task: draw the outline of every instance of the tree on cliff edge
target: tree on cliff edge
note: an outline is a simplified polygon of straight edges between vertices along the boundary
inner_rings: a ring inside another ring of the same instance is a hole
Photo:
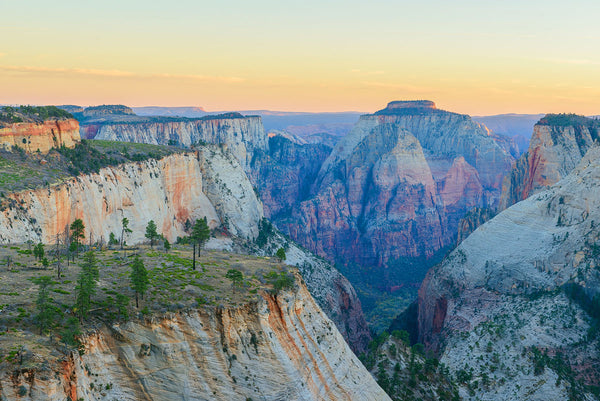
[[[84,254],[83,261],[81,265],[81,270],[78,277],[76,291],[76,302],[75,306],[76,312],[79,317],[80,321],[83,321],[87,316],[91,307],[91,297],[95,294],[98,280],[99,280],[99,273],[97,265],[98,262],[93,251],[89,251]]]

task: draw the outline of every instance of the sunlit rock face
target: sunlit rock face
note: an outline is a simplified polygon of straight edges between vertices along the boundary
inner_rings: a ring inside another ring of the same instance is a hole
[[[6,399],[18,399],[17,393],[24,387],[30,400],[99,400],[103,399],[136,400],[144,399],[161,400],[183,399],[198,400],[357,400],[390,400],[352,352],[336,328],[315,302],[301,282],[295,290],[281,292],[277,295],[262,292],[259,301],[236,307],[208,307],[110,326],[101,326],[82,337],[84,354],[73,353],[63,364],[45,372],[0,372],[0,394]]]
[[[75,119],[63,119],[61,120],[53,119],[38,123],[25,122],[23,123],[15,123],[0,127],[0,146],[10,150],[13,146],[17,146],[30,153],[37,152],[46,153],[53,148],[58,148],[62,146],[72,148],[80,141],[79,124]]]
[[[554,357],[560,353],[563,362],[573,370],[573,376],[588,384],[597,384],[600,358],[597,338],[590,334],[589,302],[600,293],[600,279],[596,245],[600,237],[600,149],[594,145],[569,174],[552,186],[535,194],[505,210],[473,232],[440,264],[429,271],[419,291],[418,310],[419,340],[441,354],[441,360],[456,373],[467,366],[473,368],[473,380],[481,381],[485,372],[487,385],[464,397],[476,399],[538,399],[557,400],[564,399],[583,390],[568,383],[563,369],[535,365],[535,356],[531,347],[536,347]],[[575,299],[571,294],[576,287],[580,295]]]
[[[102,238],[106,241],[111,233],[120,233],[122,218],[128,218],[132,232],[128,238],[130,244],[144,241],[145,228],[150,220],[154,220],[160,233],[171,241],[186,234],[184,230],[186,222],[206,216],[210,227],[215,227],[227,220],[232,234],[249,239],[255,238],[258,234],[258,223],[262,217],[262,207],[239,163],[231,154],[221,152],[218,147],[206,147],[196,153],[176,154],[157,160],[151,160],[100,169],[98,174],[81,175],[51,187],[6,194],[5,205],[0,213],[0,239],[5,242],[22,243],[31,240],[35,242],[54,243],[57,234],[62,234],[71,222],[78,218],[82,219],[86,228],[85,237],[96,241]]]
[[[165,145],[172,144],[188,147],[201,143],[218,144],[223,144],[234,154],[245,171],[249,171],[249,167],[255,154],[268,151],[268,137],[265,133],[261,118],[257,116],[245,116],[235,113],[231,113],[223,116],[197,119],[175,119],[140,121],[135,121],[123,123],[116,122],[86,123],[82,125],[82,136],[86,138]]]

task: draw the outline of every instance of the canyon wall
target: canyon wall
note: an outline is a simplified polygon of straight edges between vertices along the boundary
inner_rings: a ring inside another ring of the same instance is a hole
[[[17,146],[30,153],[37,152],[47,153],[50,149],[65,146],[71,148],[80,141],[79,124],[75,119],[53,119],[47,120],[42,123],[27,122],[10,124],[0,127],[0,145],[9,151],[13,146]]]
[[[510,174],[505,178],[500,206],[502,210],[557,182],[571,172],[589,149],[598,138],[598,123],[580,116],[566,115],[548,115],[535,125],[528,150],[517,162]]]
[[[227,219],[231,234],[245,238],[252,239],[258,235],[258,223],[262,217],[262,207],[238,162],[234,157],[214,147],[204,147],[196,153],[176,154],[160,160],[151,160],[100,169],[99,173],[74,177],[58,185],[9,194],[2,201],[2,210],[0,214],[0,241],[20,244],[30,240],[35,242],[54,243],[57,233],[63,233],[68,225],[77,218],[81,218],[85,225],[86,241],[108,240],[110,233],[120,234],[122,218],[128,218],[133,231],[126,240],[131,244],[144,241],[145,228],[149,220],[154,220],[159,231],[170,241],[185,235],[184,224],[206,216],[210,227],[216,227]]]
[[[428,268],[427,262],[421,263],[420,271],[404,272],[402,266],[408,259],[431,258],[438,252],[454,244],[459,221],[473,207],[496,207],[500,198],[502,179],[514,162],[512,156],[490,136],[487,129],[466,116],[437,109],[432,102],[392,102],[389,107],[374,114],[362,116],[352,131],[338,143],[323,164],[312,186],[310,196],[293,209],[291,217],[276,220],[277,224],[294,239],[312,251],[331,260],[347,265],[367,266],[376,270],[377,286],[389,287],[403,283],[408,274],[417,283]],[[364,280],[375,280],[365,276]]]
[[[150,220],[154,220],[160,233],[171,242],[186,235],[185,225],[205,216],[210,227],[223,226],[230,235],[251,243],[259,234],[259,223],[263,217],[263,207],[245,173],[232,153],[223,150],[223,146],[206,145],[193,152],[175,154],[162,159],[131,163],[101,169],[98,174],[81,175],[52,186],[8,194],[0,201],[0,241],[7,243],[41,242],[47,244],[56,244],[56,234],[62,234],[75,219],[81,218],[85,226],[85,242],[107,241],[111,233],[120,236],[122,218],[128,218],[132,232],[126,239],[127,243],[134,244],[146,241],[145,228]],[[371,338],[356,293],[347,280],[328,264],[318,260],[299,248],[293,264],[298,264],[311,278],[307,280],[310,290],[318,294],[319,303],[333,319],[355,350],[363,351]]]
[[[315,180],[321,166],[331,151],[331,147],[321,144],[299,144],[281,135],[276,135],[269,138],[269,148],[268,152],[255,159],[250,174],[251,180],[255,182],[264,206],[265,215],[270,219],[277,221],[291,216],[293,208],[310,195],[311,186]]]
[[[589,306],[600,292],[600,279],[597,244],[600,239],[600,148],[592,146],[577,167],[556,184],[508,208],[473,232],[440,264],[429,271],[419,291],[418,308],[419,340],[431,349],[441,352],[441,360],[456,374],[467,366],[473,368],[467,384],[485,380],[487,385],[464,397],[476,399],[494,392],[496,399],[535,399],[558,400],[584,394],[573,379],[577,379],[588,385],[597,385],[600,360],[598,349],[599,338],[593,329],[597,317]],[[542,354],[550,356],[552,362],[543,363]],[[549,132],[540,126],[538,133]]]
[[[192,400],[390,400],[352,352],[333,324],[314,301],[304,286],[300,283],[297,289],[273,294],[262,292],[259,301],[237,307],[207,307],[108,326],[103,325],[83,336],[84,353],[72,353],[69,357],[42,372],[27,370],[3,371],[0,377],[0,393],[3,399],[19,399],[19,392],[25,393],[28,400],[99,400],[108,399],[131,400],[187,399]]]
[[[259,116],[242,116],[236,113],[230,113],[222,116],[212,116],[199,119],[162,119],[158,118],[131,122],[83,122],[81,128],[83,138],[96,139],[166,145],[172,144],[187,147],[201,143],[218,144],[225,144],[238,160],[245,171],[249,171],[249,167],[255,154],[268,151],[268,139]]]

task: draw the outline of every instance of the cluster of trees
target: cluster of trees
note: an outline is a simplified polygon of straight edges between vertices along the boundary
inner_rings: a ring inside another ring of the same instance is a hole
[[[18,115],[20,115],[37,120],[46,120],[52,118],[73,118],[72,114],[55,106],[36,106],[22,105],[17,107],[5,106],[0,110],[0,121],[7,122],[21,122],[24,120]]]
[[[62,321],[63,330],[60,335],[67,344],[77,345],[77,337],[80,333],[79,324],[88,318],[93,306],[92,299],[97,290],[99,278],[98,260],[90,238],[90,246],[81,259],[79,273],[75,290],[75,302],[72,308],[73,315]],[[57,326],[64,315],[51,296],[55,282],[48,276],[41,276],[34,281],[38,286],[35,321],[42,334],[47,333]],[[57,235],[55,255],[56,255],[57,275],[61,278],[61,255],[66,254],[67,265],[70,258],[74,262],[83,248],[86,238],[83,220],[78,218],[71,223],[65,233],[64,240],[61,244],[61,236]],[[211,236],[206,217],[196,220],[193,225],[187,223],[189,236],[177,240],[182,243],[191,244],[193,248],[192,270],[196,270],[196,257]],[[136,255],[130,265],[130,286],[135,294],[135,305],[139,310],[139,300],[143,299],[149,285],[148,272],[140,255]],[[277,292],[294,286],[294,277],[292,273],[272,271],[264,276]],[[121,234],[118,240],[112,232],[107,243],[112,246],[120,245],[126,259],[127,237],[133,232],[128,219],[124,217],[121,221]],[[156,223],[152,220],[146,225],[145,236],[149,241],[152,249],[159,239],[163,239],[166,252],[170,249],[170,243],[159,233]],[[242,271],[230,269],[225,276],[232,281],[234,289],[244,287],[244,277]],[[127,317],[127,306],[130,300],[126,295],[117,294],[116,304],[119,316]],[[33,255],[45,265],[49,264],[46,257],[44,244],[39,243],[33,247]],[[281,261],[286,259],[285,249],[279,248],[275,256]]]

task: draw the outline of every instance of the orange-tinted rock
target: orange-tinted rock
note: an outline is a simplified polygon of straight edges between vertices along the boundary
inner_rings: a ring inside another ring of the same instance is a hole
[[[69,147],[73,147],[80,141],[79,124],[76,120],[72,119],[66,120],[48,120],[41,123],[14,123],[8,126],[0,128],[0,145],[9,150],[14,146],[20,147],[31,153],[38,151],[46,153],[53,148],[58,148],[62,146]]]
[[[31,240],[35,242],[54,243],[58,233],[62,234],[75,219],[81,218],[86,226],[85,237],[94,241],[109,238],[110,233],[120,233],[120,223],[123,217],[128,217],[132,231],[126,242],[134,244],[144,241],[144,231],[148,221],[154,220],[160,232],[170,241],[185,234],[184,223],[207,216],[209,227],[219,226],[226,219],[229,223],[229,231],[235,235],[251,239],[258,235],[258,223],[262,217],[262,208],[254,193],[252,186],[234,157],[209,148],[196,153],[175,154],[160,160],[150,160],[101,169],[98,174],[82,175],[50,187],[7,194],[0,215],[0,240],[4,242],[21,243]]]
[[[547,116],[535,125],[528,151],[518,160],[510,174],[504,179],[500,210],[504,209],[559,181],[572,171],[598,137],[598,129],[591,120],[583,118],[572,118],[573,125],[549,125],[543,121],[549,117]]]
[[[298,276],[296,289],[272,294],[260,290],[260,299],[238,306],[221,307],[211,306],[110,324],[97,324],[80,337],[84,353],[71,352],[66,363],[23,373],[5,363],[0,366],[0,394],[5,399],[49,400],[53,401],[113,399],[122,401],[191,399],[198,400],[303,400],[386,401],[390,400],[346,343],[331,320],[323,313]],[[26,398],[18,395],[22,387],[26,390]]]

